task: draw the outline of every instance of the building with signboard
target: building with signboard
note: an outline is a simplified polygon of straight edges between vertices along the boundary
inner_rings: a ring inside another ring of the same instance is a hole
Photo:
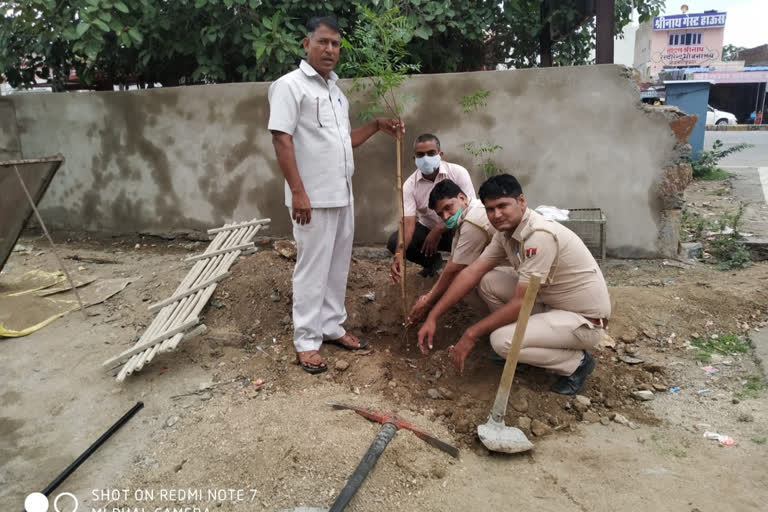
[[[726,12],[706,11],[702,13],[685,13],[676,15],[658,16],[651,21],[641,24],[636,34],[634,66],[645,80],[655,79],[660,71],[674,69],[701,66],[720,61],[723,45],[724,29],[727,16]]]

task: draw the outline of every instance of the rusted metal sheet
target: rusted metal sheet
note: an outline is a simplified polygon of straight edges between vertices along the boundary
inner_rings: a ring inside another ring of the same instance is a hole
[[[56,156],[32,159],[0,161],[0,270],[2,270],[16,243],[22,231],[33,212],[19,181],[14,168],[18,169],[36,204],[39,204],[55,174],[64,161],[64,157],[60,154]]]

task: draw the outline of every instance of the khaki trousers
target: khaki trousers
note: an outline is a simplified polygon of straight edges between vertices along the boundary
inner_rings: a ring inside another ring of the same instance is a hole
[[[595,326],[578,313],[555,309],[536,301],[527,326],[519,357],[519,362],[546,369],[561,375],[570,375],[578,368],[583,356],[582,351],[597,346],[604,334],[603,329]],[[518,280],[518,273],[511,267],[497,267],[484,276],[478,287],[478,292],[492,312],[509,302],[513,296]],[[494,330],[489,337],[495,353],[506,359],[517,323],[513,323]]]

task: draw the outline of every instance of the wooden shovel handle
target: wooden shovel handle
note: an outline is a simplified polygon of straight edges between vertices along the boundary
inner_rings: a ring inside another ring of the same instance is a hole
[[[513,338],[512,344],[506,357],[506,361],[494,404],[491,415],[494,420],[498,422],[502,422],[505,415],[511,388],[519,356],[519,354],[529,318],[539,289],[541,277],[537,275],[532,275],[526,291],[518,317]]]

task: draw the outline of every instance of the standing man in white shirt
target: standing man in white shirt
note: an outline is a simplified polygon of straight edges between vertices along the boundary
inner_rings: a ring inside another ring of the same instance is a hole
[[[349,102],[337,84],[338,76],[332,71],[339,59],[340,45],[340,30],[335,16],[310,18],[303,44],[308,59],[301,61],[299,68],[275,81],[269,88],[270,115],[268,127],[272,134],[278,164],[285,178],[285,203],[293,220],[293,233],[297,247],[297,260],[293,277],[293,307],[294,343],[297,353],[297,361],[305,371],[313,374],[327,371],[327,366],[318,351],[323,342],[336,344],[350,350],[363,349],[367,344],[345,330],[342,325],[346,319],[345,296],[354,232],[354,200],[351,181],[354,170],[352,150],[381,129],[395,137],[398,131],[404,134],[404,126],[392,119],[376,119],[352,131],[349,116]]]
[[[468,172],[465,168],[459,165],[443,161],[439,138],[432,134],[427,133],[418,136],[414,143],[414,161],[418,169],[403,183],[404,223],[404,238],[405,258],[424,267],[420,275],[426,277],[434,275],[442,268],[442,258],[438,251],[451,251],[452,231],[446,227],[443,221],[429,206],[430,193],[436,184],[446,179],[453,181],[465,194],[469,201],[476,199],[475,190]],[[390,236],[387,247],[394,256],[391,266],[391,277],[395,283],[399,282],[401,274],[398,255],[403,249],[398,243],[397,231]]]

